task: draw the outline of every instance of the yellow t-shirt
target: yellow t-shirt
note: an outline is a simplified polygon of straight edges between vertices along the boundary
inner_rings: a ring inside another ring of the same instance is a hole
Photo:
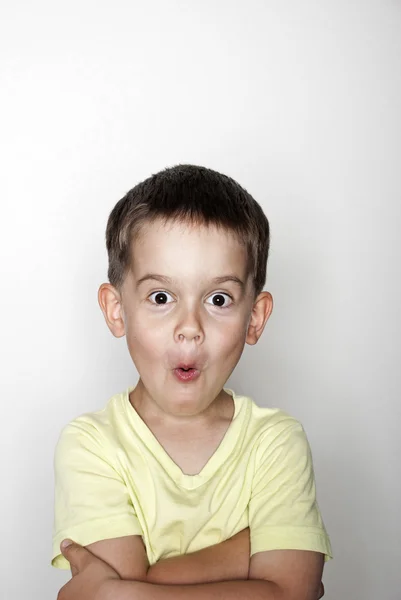
[[[234,417],[221,443],[199,474],[185,475],[167,453],[130,403],[128,394],[135,388],[129,387],[125,392],[114,395],[102,410],[82,415],[71,422],[62,430],[55,452],[55,513],[53,535],[52,566],[68,570],[69,564],[60,553],[60,542],[67,537],[84,546],[100,540],[138,534],[142,536],[150,565],[164,558],[192,552],[222,542],[248,526],[250,530],[251,555],[261,551],[276,549],[302,549],[325,553],[325,560],[331,559],[331,546],[316,502],[314,474],[309,444],[301,424],[281,410],[259,407],[250,397],[237,395],[230,388],[224,388],[233,398],[235,406]]]

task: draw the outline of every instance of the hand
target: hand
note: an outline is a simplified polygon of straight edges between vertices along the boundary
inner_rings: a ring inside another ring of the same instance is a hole
[[[63,555],[70,563],[72,574],[72,578],[59,592],[57,600],[102,600],[102,591],[106,582],[112,579],[120,579],[118,573],[105,562],[95,556],[87,549],[73,542],[65,548],[62,541],[60,548]]]

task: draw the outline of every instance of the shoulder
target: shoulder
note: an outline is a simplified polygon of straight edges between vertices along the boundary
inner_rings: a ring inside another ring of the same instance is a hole
[[[301,457],[307,458],[308,462],[311,458],[311,452],[306,433],[303,426],[300,421],[283,411],[278,410],[273,415],[269,415],[263,422],[258,440],[257,457],[261,462],[267,460],[268,456],[274,462],[279,456],[281,461],[285,461],[291,463],[298,461]]]
[[[255,401],[252,397],[244,395],[235,395],[235,400],[247,415],[247,425],[251,427],[253,433],[263,437],[269,436],[273,438],[285,432],[294,431],[304,431],[303,426],[299,420],[280,408],[262,406]]]
[[[258,426],[261,432],[273,434],[282,432],[291,429],[303,428],[301,422],[296,418],[285,411],[279,408],[262,407],[257,404],[251,399],[252,413],[252,419]]]
[[[283,450],[292,448],[295,451],[309,453],[309,443],[302,423],[296,418],[280,408],[263,407],[258,404],[249,396],[236,396],[237,402],[244,408],[247,415],[246,420],[246,435],[248,443],[252,443],[259,457],[261,453],[270,452],[280,448]]]
[[[78,416],[65,425],[61,430],[56,447],[56,456],[61,453],[67,452],[75,448],[98,449],[106,450],[108,446],[113,446],[117,440],[120,423],[123,419],[123,412],[124,392],[113,395],[102,409],[95,411],[84,413]]]

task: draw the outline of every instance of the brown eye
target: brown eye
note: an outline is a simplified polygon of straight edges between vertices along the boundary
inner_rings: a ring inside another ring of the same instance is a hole
[[[228,294],[222,293],[216,293],[211,296],[213,306],[215,306],[221,308],[228,308],[232,303],[232,299]]]
[[[167,292],[162,291],[159,291],[155,292],[149,296],[150,301],[154,304],[160,305],[164,305],[168,303],[168,297],[172,298],[171,297]],[[154,301],[151,299],[154,298]]]

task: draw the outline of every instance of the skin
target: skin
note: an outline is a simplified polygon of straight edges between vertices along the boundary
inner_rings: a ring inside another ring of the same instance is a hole
[[[263,291],[255,298],[252,278],[247,272],[247,251],[231,232],[207,226],[196,227],[185,223],[155,221],[145,226],[133,244],[131,266],[120,290],[106,282],[99,287],[98,299],[107,324],[114,336],[121,337],[125,335],[130,355],[140,376],[139,380],[130,397],[131,402],[146,423],[162,423],[170,430],[191,436],[202,428],[206,430],[221,418],[231,418],[233,410],[233,399],[223,391],[223,387],[240,359],[245,343],[256,344],[274,307],[270,292]],[[201,373],[197,380],[183,384],[176,379],[172,369],[180,362],[198,362]],[[244,282],[244,288],[232,281],[216,284],[212,279],[232,274]],[[138,281],[148,274],[157,274],[169,278],[170,282],[154,280]]]
[[[257,343],[272,312],[273,298],[269,292],[263,291],[255,297],[252,278],[247,272],[247,252],[232,232],[216,228],[156,220],[144,226],[139,237],[133,242],[131,264],[120,290],[108,283],[104,283],[99,287],[98,300],[108,326],[115,338],[125,336],[129,352],[140,376],[137,384],[130,396],[131,403],[147,424],[161,425],[172,435],[179,433],[181,439],[192,439],[202,432],[211,432],[216,424],[233,417],[233,399],[222,390],[239,360],[246,343],[252,345]],[[117,572],[86,549],[74,543],[66,550],[62,547],[63,554],[71,564],[73,577],[60,591],[59,600],[89,600],[107,598],[103,595],[108,583],[120,578]],[[197,380],[189,383],[180,383],[172,371],[180,363],[198,363],[200,374]],[[215,283],[214,278],[232,275],[243,282],[243,287],[233,281]],[[169,282],[152,279],[139,283],[141,279],[151,273],[169,278]],[[158,305],[156,295],[162,293],[165,302]]]
[[[117,572],[105,562],[95,556],[87,549],[69,540],[64,540],[60,547],[62,553],[71,565],[72,579],[60,589],[57,600],[111,600],[109,599],[118,600],[115,584],[121,580]],[[318,600],[324,596],[324,588],[321,582],[314,598]],[[129,597],[132,598],[136,597],[135,582],[129,582],[131,588]],[[275,598],[284,596],[268,593],[266,591],[265,597]],[[69,545],[66,548],[64,545],[67,541]],[[125,599],[129,596],[124,595]]]

